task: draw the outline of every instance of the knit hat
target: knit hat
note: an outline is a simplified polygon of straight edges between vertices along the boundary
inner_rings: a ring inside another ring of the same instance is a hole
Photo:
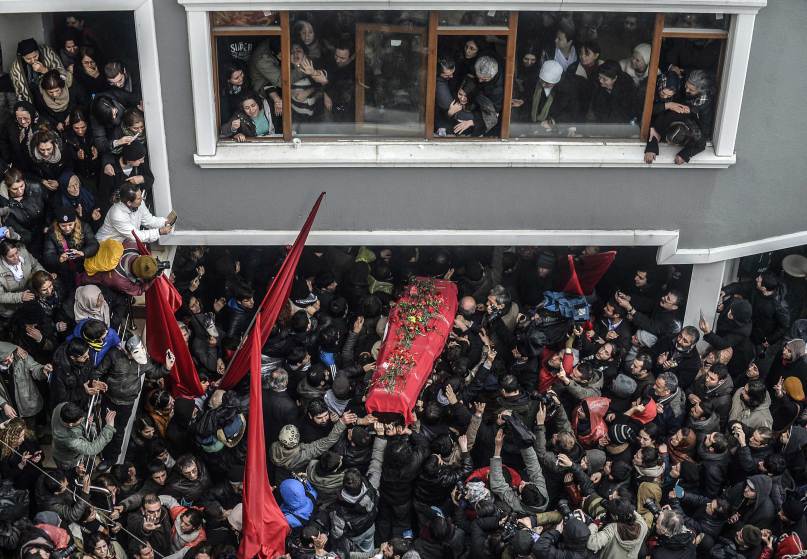
[[[467,482],[465,488],[465,499],[470,503],[475,504],[480,501],[490,498],[490,490],[485,486],[484,482],[479,481]]]
[[[538,77],[544,82],[551,84],[557,84],[561,79],[563,72],[563,68],[561,64],[554,60],[547,60],[542,66]]]
[[[34,517],[34,524],[45,524],[54,526],[59,527],[61,526],[61,520],[59,516],[56,512],[50,511],[39,511]]]
[[[281,428],[278,438],[278,442],[285,448],[292,449],[298,445],[300,441],[300,435],[299,431],[295,425],[289,424]]]
[[[158,268],[157,261],[154,257],[142,255],[135,258],[131,266],[131,271],[137,278],[147,280],[153,279],[157,274]]]
[[[608,438],[611,443],[618,445],[628,443],[633,439],[634,435],[633,429],[628,424],[611,424],[608,428]]]
[[[586,456],[588,464],[588,469],[587,473],[590,475],[603,469],[607,458],[604,451],[598,449],[586,450]]]
[[[56,211],[56,219],[57,223],[71,223],[75,221],[77,216],[75,209],[71,206],[64,206]]]
[[[646,330],[640,329],[636,333],[637,339],[646,347],[651,347],[658,341],[658,336],[654,335]]]
[[[313,304],[317,301],[317,296],[311,292],[307,282],[301,277],[296,277],[293,284],[291,295],[292,302],[299,307],[306,307]]]
[[[148,355],[140,337],[136,335],[133,335],[126,340],[125,347],[126,350],[138,364],[146,364],[148,360]]]
[[[19,42],[18,41],[17,55],[24,56],[40,49],[35,39],[31,38],[26,38]]]
[[[125,146],[122,151],[122,156],[125,161],[130,162],[137,161],[146,157],[146,152],[145,148],[142,143],[135,141]]]
[[[785,257],[782,261],[782,265],[783,271],[791,277],[800,278],[807,277],[807,257],[799,254],[792,254]]]
[[[742,528],[741,532],[742,538],[743,543],[749,548],[753,549],[760,544],[762,539],[761,535],[761,531],[758,527],[751,525],[747,525]]]
[[[785,391],[794,401],[801,402],[805,400],[805,395],[803,386],[801,381],[798,377],[790,376],[785,379],[783,385]]]
[[[646,64],[649,64],[651,55],[651,45],[646,43],[642,43],[633,48],[633,53],[638,53],[643,59]]]
[[[798,522],[804,515],[804,511],[803,506],[797,496],[789,491],[781,507],[782,513],[792,522]]]
[[[537,267],[552,270],[554,269],[556,260],[555,256],[552,252],[548,251],[542,251],[539,255],[537,261]]]
[[[633,395],[637,387],[636,381],[630,377],[620,372],[612,381],[611,390],[613,395],[618,398],[628,398]]]
[[[751,321],[752,315],[752,307],[750,301],[737,299],[731,303],[730,308],[734,320],[739,323],[745,324]]]

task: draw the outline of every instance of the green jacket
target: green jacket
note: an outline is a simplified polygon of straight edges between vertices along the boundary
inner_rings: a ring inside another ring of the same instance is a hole
[[[53,459],[57,464],[76,464],[83,456],[94,456],[100,453],[107,444],[111,441],[115,431],[114,427],[105,424],[98,435],[91,441],[86,438],[83,431],[83,425],[69,426],[64,423],[60,416],[60,412],[67,402],[63,402],[54,408],[51,422],[53,445]]]
[[[276,465],[284,468],[292,472],[300,473],[305,471],[306,467],[311,460],[319,457],[334,445],[338,440],[346,427],[341,421],[337,421],[328,435],[311,443],[302,443],[291,449],[285,447],[277,441],[272,444],[271,449],[271,461]]]
[[[33,417],[43,409],[44,400],[34,381],[47,381],[49,377],[43,370],[44,365],[37,363],[29,354],[23,359],[16,354],[9,370],[5,372],[0,372],[0,407],[6,404],[12,404],[8,384],[13,382],[13,392],[15,396],[16,410],[19,416],[24,418]],[[11,353],[17,350],[19,346],[6,342],[0,342],[0,360],[4,359]]]

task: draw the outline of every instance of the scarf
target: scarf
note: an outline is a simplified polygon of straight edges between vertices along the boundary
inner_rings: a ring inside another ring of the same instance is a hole
[[[47,317],[52,317],[56,309],[60,303],[59,297],[55,290],[51,296],[43,298],[38,296],[36,300],[42,309],[44,313]]]
[[[34,146],[31,150],[34,160],[41,161],[52,164],[58,164],[61,160],[61,148],[59,143],[55,140],[51,143],[53,143],[53,151],[49,158],[44,158]]]
[[[692,457],[695,451],[697,442],[697,437],[695,431],[690,429],[688,436],[682,439],[676,447],[668,440],[667,445],[670,458],[673,464],[687,461],[692,462],[694,461]]]
[[[39,89],[41,97],[48,109],[56,113],[64,111],[68,108],[70,101],[69,89],[66,87],[61,88],[61,93],[57,99],[52,99],[45,91],[42,87],[42,83],[40,80]]]
[[[3,264],[11,271],[13,277],[16,282],[22,282],[24,277],[23,268],[24,260],[22,256],[19,257],[19,262],[17,265],[13,265],[9,264],[6,260],[3,260]]]
[[[553,87],[547,96],[546,100],[542,107],[540,104],[540,100],[542,96],[543,88],[537,87],[534,94],[531,114],[533,122],[542,122],[548,118],[549,112],[554,100],[554,94],[555,88]]]
[[[172,530],[172,548],[177,551],[178,551],[186,547],[190,547],[196,539],[200,537],[201,528],[194,531],[189,534],[183,534],[180,529],[180,519],[183,514],[179,513],[174,520]]]
[[[92,212],[95,208],[95,202],[93,194],[81,184],[78,195],[72,196],[68,191],[69,178],[75,174],[72,170],[68,169],[63,172],[58,179],[60,192],[63,205],[75,208],[80,205],[82,209],[82,218],[86,218],[89,223]]]
[[[76,322],[89,318],[100,320],[108,326],[110,322],[110,309],[108,304],[104,299],[99,308],[97,302],[101,294],[100,289],[95,285],[86,285],[77,288],[75,294],[74,312]]]
[[[664,465],[660,464],[656,466],[650,467],[645,467],[639,466],[634,464],[634,469],[640,476],[651,479],[657,479],[663,474],[664,470]]]

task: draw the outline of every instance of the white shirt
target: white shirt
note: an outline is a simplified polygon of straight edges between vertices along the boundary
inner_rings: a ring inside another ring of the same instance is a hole
[[[113,239],[121,242],[128,241],[135,241],[131,231],[134,230],[141,241],[146,242],[158,241],[160,236],[158,229],[166,224],[165,218],[153,216],[143,202],[134,212],[121,201],[111,207],[106,216],[103,224],[96,235],[98,241]]]

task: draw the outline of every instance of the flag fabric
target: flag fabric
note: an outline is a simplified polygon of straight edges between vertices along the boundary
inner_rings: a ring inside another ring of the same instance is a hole
[[[182,306],[182,297],[165,275],[160,273],[145,293],[146,307],[146,346],[151,359],[164,365],[166,350],[170,349],[174,355],[176,360],[169,377],[169,386],[173,398],[186,398],[191,399],[202,395],[204,391],[199,380],[198,374],[187,343],[184,338],[175,317],[175,313]],[[139,252],[143,255],[149,255],[150,251],[140,240],[132,230]]]
[[[260,316],[260,340],[261,348],[266,343],[277,320],[278,315],[285,305],[293,283],[296,268],[313,222],[325,194],[323,191],[319,196],[295,241],[283,262],[280,269],[274,278],[256,313],[256,324]],[[226,390],[232,388],[245,377],[250,366],[249,355],[242,346],[233,357],[227,371],[221,381],[220,388]],[[252,329],[256,329],[257,325],[253,324]]]
[[[285,540],[289,530],[289,526],[274,497],[268,478],[266,458],[262,404],[261,363],[261,315],[258,314],[245,347],[250,375],[250,394],[247,431],[247,452],[243,483],[242,534],[238,555],[238,559],[251,559],[256,556],[262,559],[273,559],[285,553]]]
[[[614,260],[616,255],[616,250],[590,255],[586,255],[579,257],[576,262],[572,255],[567,255],[569,278],[562,289],[563,292],[583,296],[587,296],[592,294],[598,282],[605,274]]]

